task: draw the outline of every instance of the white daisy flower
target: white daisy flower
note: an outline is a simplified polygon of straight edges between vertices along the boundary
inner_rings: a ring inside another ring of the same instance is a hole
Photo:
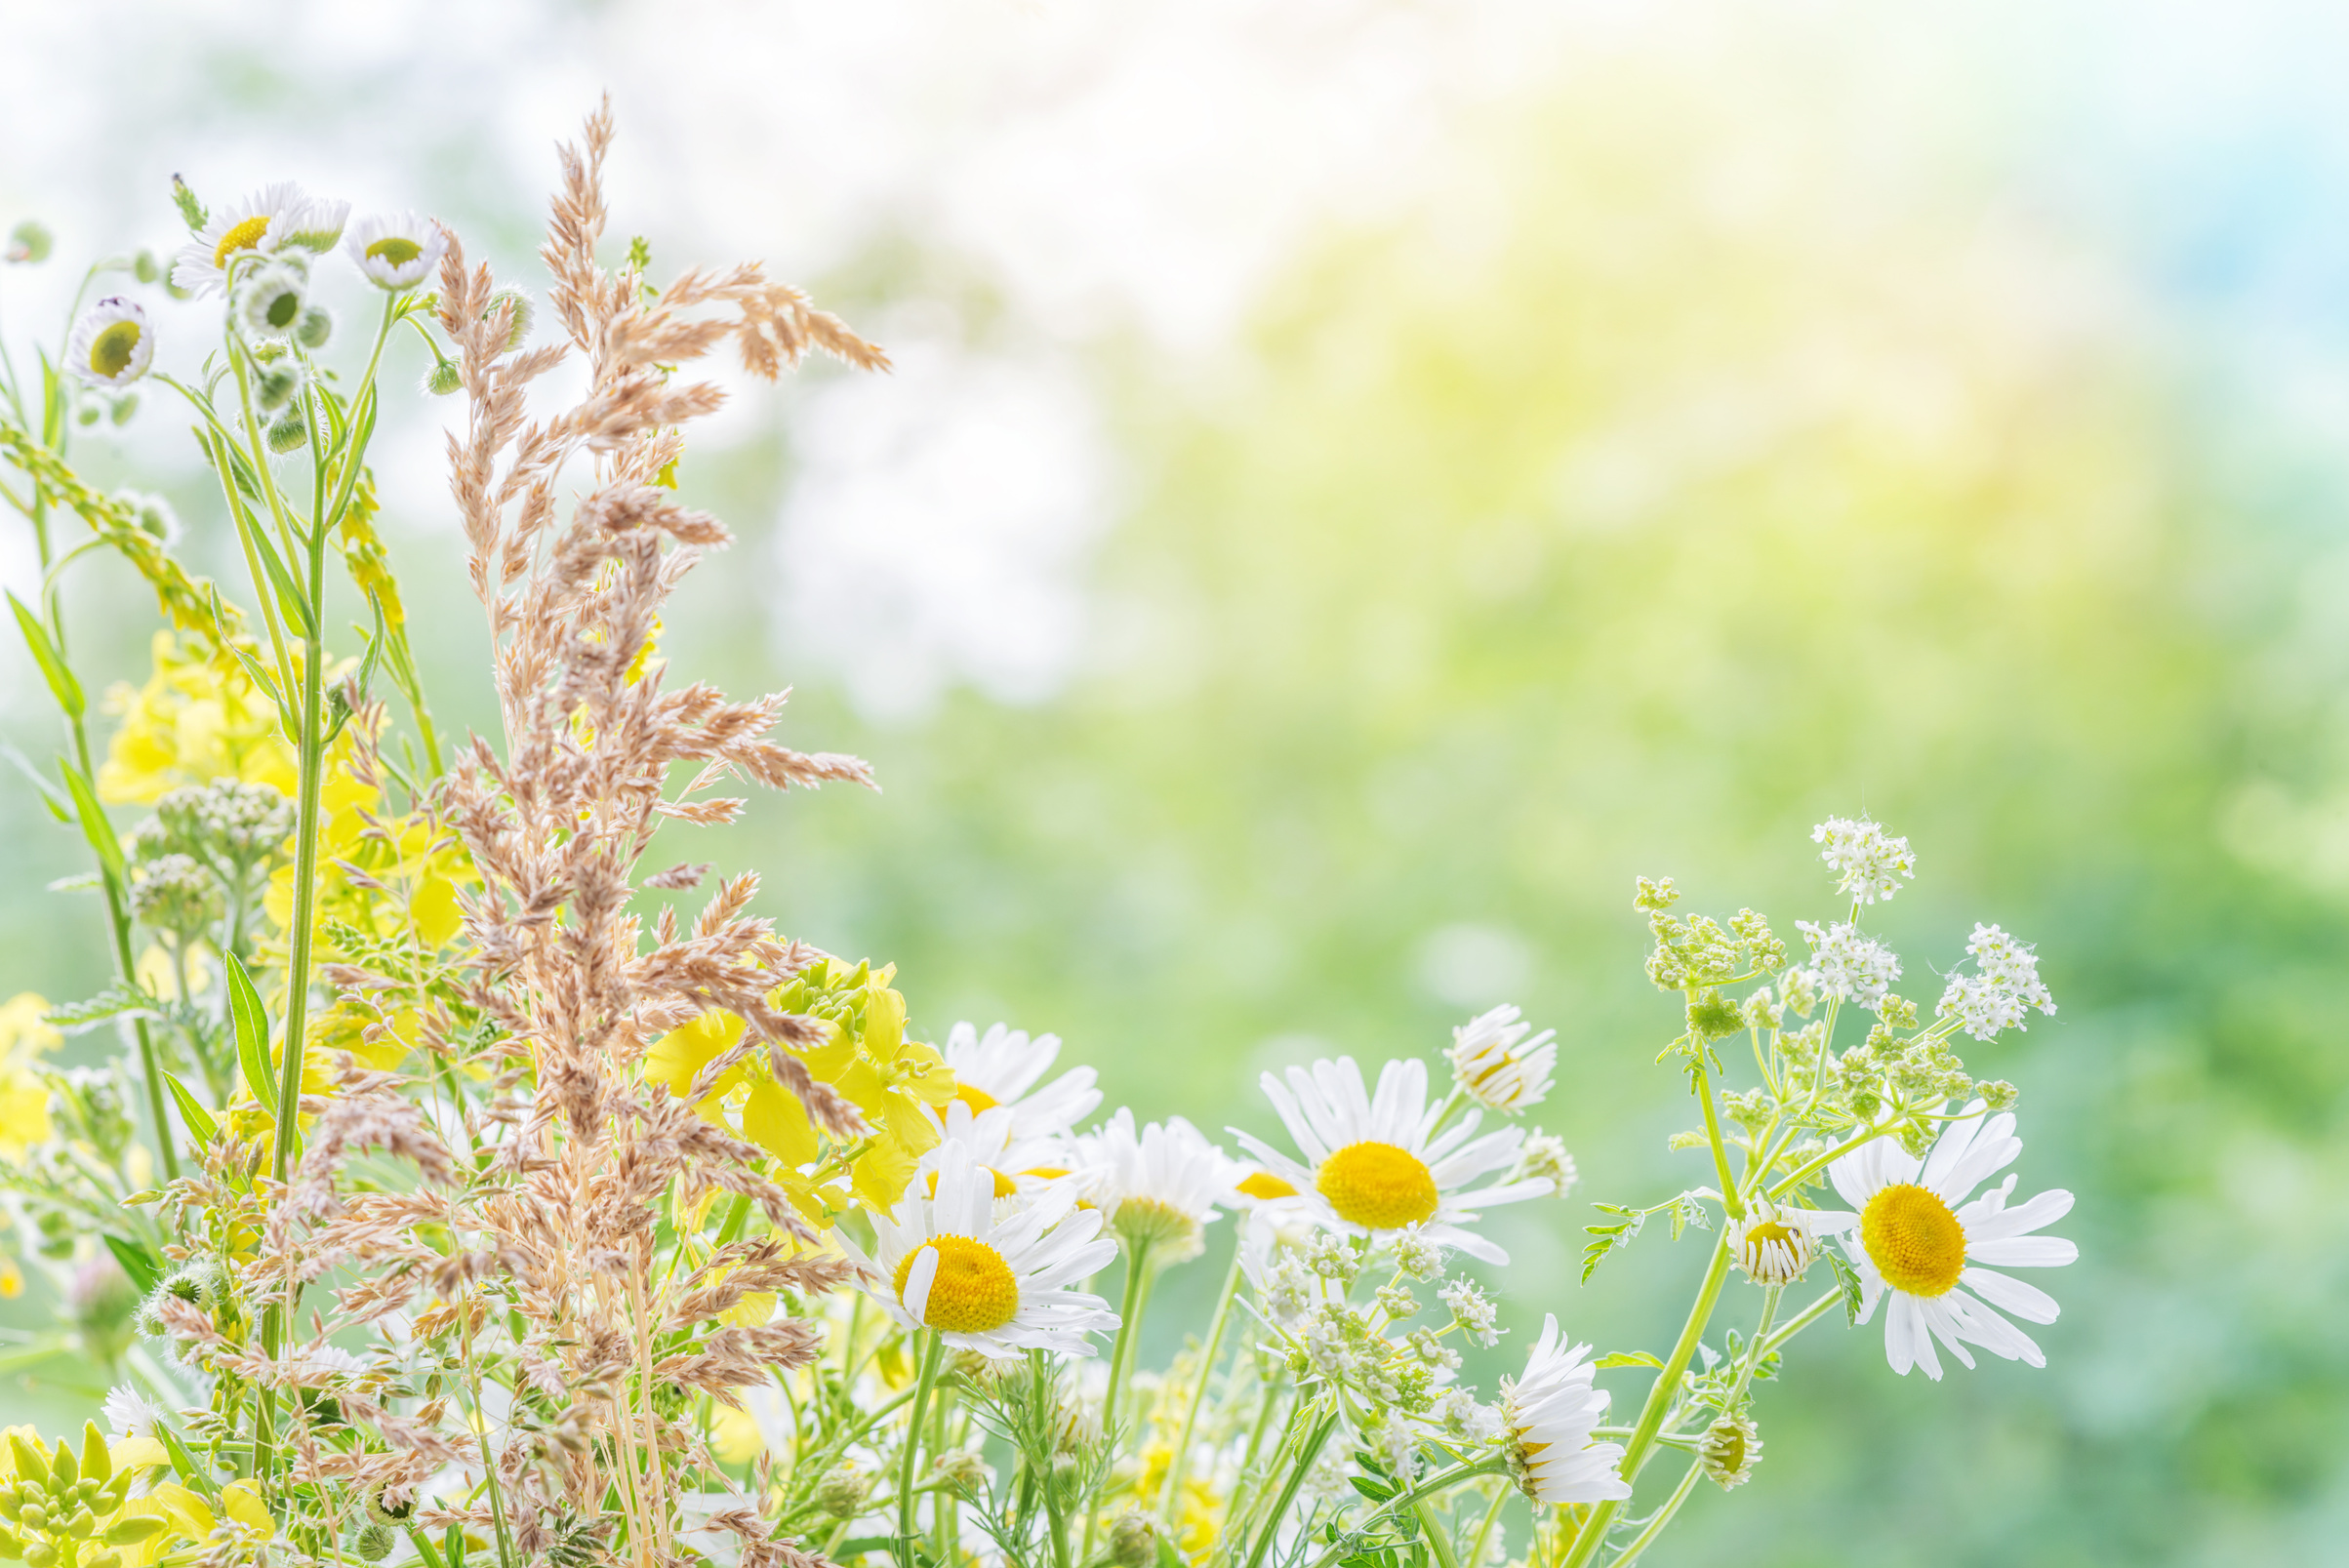
[[[1121,1106],[1105,1126],[1078,1142],[1089,1155],[1088,1196],[1107,1217],[1109,1228],[1131,1244],[1151,1243],[1160,1263],[1184,1262],[1202,1251],[1204,1226],[1217,1218],[1217,1205],[1235,1201],[1230,1175],[1232,1163],[1190,1123],[1179,1116],[1136,1130],[1131,1110]]]
[[[129,1384],[115,1386],[104,1398],[101,1411],[116,1438],[152,1438],[158,1427],[166,1424],[166,1414],[162,1407],[139,1392]]]
[[[350,209],[349,202],[312,197],[287,216],[281,243],[318,256],[332,251],[343,237]]]
[[[908,1330],[936,1329],[948,1347],[1007,1360],[1033,1347],[1079,1357],[1094,1353],[1087,1333],[1114,1330],[1119,1320],[1101,1298],[1067,1287],[1103,1267],[1115,1257],[1115,1243],[1100,1236],[1099,1211],[1076,1209],[1073,1190],[1057,1185],[997,1220],[992,1174],[978,1167],[965,1146],[948,1144],[933,1197],[910,1189],[890,1217],[875,1217],[876,1246],[869,1260],[843,1235],[841,1247],[878,1276],[872,1292],[892,1317]]]
[[[1633,1491],[1618,1471],[1626,1450],[1614,1442],[1592,1442],[1592,1432],[1608,1410],[1611,1394],[1595,1387],[1589,1344],[1566,1348],[1555,1315],[1549,1314],[1521,1380],[1503,1380],[1499,1404],[1510,1452],[1522,1490],[1537,1503],[1555,1505],[1628,1499]]]
[[[108,296],[99,301],[79,318],[69,339],[66,353],[66,368],[81,380],[99,384],[122,387],[144,376],[152,360],[153,337],[142,306],[123,297]]]
[[[1081,1189],[1084,1172],[1071,1170],[1069,1154],[1059,1141],[1018,1137],[1014,1115],[1005,1106],[975,1113],[966,1103],[949,1101],[940,1119],[944,1141],[921,1156],[915,1167],[925,1192],[934,1193],[947,1147],[957,1144],[967,1150],[976,1167],[991,1176],[994,1195],[999,1201],[1035,1193],[1050,1183],[1075,1177]]]
[[[388,292],[404,292],[428,278],[437,267],[448,243],[448,234],[436,221],[412,213],[369,217],[352,227],[344,243],[345,252],[368,279]]]
[[[996,1023],[981,1037],[971,1024],[962,1021],[952,1027],[942,1054],[958,1080],[956,1097],[978,1113],[1002,1106],[1010,1108],[1021,1135],[1043,1138],[1067,1133],[1098,1107],[1103,1099],[1092,1067],[1076,1067],[1039,1089],[1035,1087],[1056,1062],[1062,1042],[1052,1033],[1033,1037]]]
[[[1446,1053],[1460,1089],[1483,1107],[1515,1115],[1541,1102],[1551,1089],[1557,1057],[1556,1029],[1547,1029],[1527,1040],[1532,1025],[1520,1022],[1520,1009],[1503,1004],[1453,1029],[1454,1043]]]
[[[1301,1163],[1236,1128],[1232,1132],[1251,1157],[1296,1188],[1318,1223],[1344,1234],[1376,1237],[1415,1224],[1427,1239],[1493,1264],[1506,1264],[1506,1252],[1463,1227],[1477,1220],[1479,1208],[1548,1195],[1554,1185],[1544,1177],[1466,1190],[1478,1179],[1515,1164],[1524,1135],[1517,1128],[1475,1138],[1480,1112],[1472,1111],[1438,1137],[1434,1128],[1441,1107],[1428,1106],[1426,1065],[1416,1059],[1389,1062],[1382,1070],[1375,1098],[1366,1092],[1359,1068],[1350,1056],[1288,1069],[1286,1085],[1269,1072],[1260,1081],[1306,1160]]]
[[[1757,1197],[1742,1217],[1728,1224],[1727,1240],[1732,1263],[1758,1284],[1782,1286],[1800,1279],[1818,1256],[1819,1244],[1814,1226],[1817,1212],[1778,1206]]]
[[[2016,1176],[1968,1202],[1976,1186],[2015,1159],[2022,1149],[2010,1112],[1984,1118],[1985,1104],[1977,1100],[1944,1131],[1922,1162],[1888,1137],[1875,1140],[1829,1166],[1830,1181],[1856,1212],[1817,1211],[1809,1223],[1816,1233],[1840,1233],[1864,1288],[1863,1323],[1888,1294],[1886,1351],[1892,1370],[1904,1375],[1916,1364],[1937,1381],[1942,1373],[1933,1343],[1937,1338],[1968,1369],[1974,1365],[1964,1343],[2036,1367],[2045,1365],[2040,1347],[2002,1313],[2041,1324],[2057,1320],[2059,1305],[2042,1290],[1988,1267],[2058,1267],[2076,1262],[2079,1249],[2069,1240],[2032,1234],[2067,1214],[2075,1201],[2069,1191],[2051,1188],[2008,1209]]]
[[[244,255],[271,255],[287,245],[311,204],[299,185],[281,181],[218,214],[176,255],[170,280],[175,287],[201,297],[224,293],[230,267]]]
[[[308,283],[307,269],[295,260],[272,260],[260,262],[236,285],[234,314],[239,329],[251,340],[285,339],[298,328],[305,308]]]

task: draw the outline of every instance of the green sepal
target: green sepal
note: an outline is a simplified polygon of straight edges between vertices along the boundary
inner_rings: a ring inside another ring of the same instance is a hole
[[[20,1432],[10,1431],[7,1436],[17,1475],[23,1480],[39,1483],[46,1482],[51,1472],[48,1457],[44,1448],[36,1442],[28,1442]]]
[[[105,1544],[112,1547],[135,1545],[151,1537],[163,1529],[165,1521],[161,1517],[153,1515],[135,1515],[117,1521],[104,1531],[102,1539]]]
[[[79,1479],[79,1470],[72,1449],[61,1440],[50,1462],[49,1476],[51,1490],[61,1497]]]

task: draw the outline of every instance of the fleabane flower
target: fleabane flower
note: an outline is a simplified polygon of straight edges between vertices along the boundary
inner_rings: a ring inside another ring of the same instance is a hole
[[[260,341],[288,338],[297,329],[305,310],[309,282],[306,269],[297,259],[262,261],[239,283],[234,292],[234,318],[240,331],[249,339]]]
[[[1566,1348],[1555,1315],[1550,1313],[1521,1379],[1503,1381],[1499,1403],[1509,1454],[1521,1490],[1538,1504],[1556,1505],[1628,1499],[1632,1490],[1618,1471],[1626,1450],[1614,1442],[1593,1442],[1592,1433],[1610,1406],[1610,1393],[1595,1387],[1589,1344]]]
[[[1096,1072],[1090,1067],[1074,1068],[1040,1088],[1035,1087],[1058,1059],[1062,1041],[1052,1033],[1031,1037],[998,1022],[982,1037],[969,1022],[961,1022],[951,1029],[942,1054],[956,1079],[956,1098],[979,1113],[1001,1106],[1011,1109],[1015,1126],[1022,1136],[1048,1137],[1066,1134],[1100,1106],[1103,1096],[1095,1086]]]
[[[1852,895],[1863,905],[1891,899],[1898,891],[1901,876],[1914,880],[1916,858],[1907,838],[1887,835],[1881,825],[1864,817],[1858,820],[1832,818],[1814,827],[1811,839],[1822,846],[1820,858],[1838,875],[1837,891]]]
[[[1818,1211],[1810,1224],[1819,1234],[1838,1233],[1861,1279],[1864,1323],[1887,1297],[1886,1353],[1895,1373],[1920,1365],[1935,1381],[1941,1377],[1936,1339],[1970,1369],[1966,1342],[2005,1358],[2045,1366],[2044,1353],[2004,1312],[2040,1324],[2056,1321],[2059,1306],[2048,1294],[1992,1267],[2045,1267],[2071,1265],[2079,1251],[2070,1240],[2032,1234],[2070,1212],[2072,1193],[2054,1188],[2008,1209],[2016,1176],[1968,1202],[1969,1193],[2022,1151],[2012,1113],[1984,1117],[1985,1104],[1977,1099],[1941,1135],[1922,1161],[1905,1151],[1891,1135],[1874,1140],[1829,1166],[1830,1181],[1854,1212]]]
[[[1547,1195],[1554,1187],[1550,1180],[1536,1177],[1471,1189],[1477,1180],[1514,1165],[1524,1135],[1516,1127],[1476,1138],[1479,1112],[1473,1110],[1439,1136],[1435,1129],[1441,1106],[1428,1106],[1426,1065],[1416,1059],[1389,1062],[1382,1070],[1375,1098],[1366,1091],[1360,1070],[1351,1057],[1288,1069],[1286,1083],[1267,1072],[1261,1083],[1305,1159],[1291,1158],[1243,1131],[1232,1130],[1243,1148],[1269,1171],[1297,1188],[1316,1223],[1344,1234],[1378,1237],[1415,1225],[1428,1240],[1497,1265],[1508,1262],[1505,1251],[1468,1229],[1482,1208]]]
[[[287,215],[282,229],[281,245],[300,249],[314,255],[323,255],[333,250],[343,238],[350,209],[348,201],[308,197]]]
[[[172,286],[201,297],[224,294],[231,267],[249,255],[270,255],[286,247],[312,203],[298,184],[280,181],[218,214],[177,254],[171,273]]]
[[[436,221],[412,213],[369,217],[351,227],[344,243],[346,254],[371,282],[391,293],[403,292],[425,280],[436,269],[448,244],[448,234]]]
[[[1965,950],[1976,960],[1978,974],[1952,976],[1937,1007],[1937,1018],[1958,1018],[1965,1031],[1975,1039],[1988,1041],[2007,1027],[2027,1029],[2027,1013],[2034,1008],[2047,1016],[2057,1012],[2050,992],[2039,977],[2034,947],[2017,942],[1997,926],[1977,923]]]
[[[908,1330],[935,1329],[948,1347],[1008,1360],[1033,1347],[1073,1356],[1092,1355],[1089,1332],[1114,1330],[1119,1320],[1101,1298],[1068,1288],[1114,1259],[1115,1243],[1100,1236],[1100,1212],[1075,1208],[1075,1193],[1066,1186],[1051,1187],[997,1219],[992,1173],[980,1168],[962,1145],[947,1145],[932,1196],[911,1187],[889,1216],[874,1216],[874,1254],[867,1259],[845,1235],[839,1237],[843,1249],[878,1276],[872,1291],[891,1316]]]
[[[1797,927],[1810,946],[1809,960],[1802,975],[1818,994],[1855,1001],[1872,1009],[1883,1003],[1901,970],[1898,956],[1882,942],[1861,935],[1853,924],[1841,921],[1825,927],[1813,922],[1797,921]]]
[[[1546,1029],[1533,1036],[1531,1025],[1520,1022],[1520,1010],[1512,1004],[1496,1007],[1453,1030],[1454,1040],[1446,1055],[1460,1089],[1485,1108],[1515,1115],[1541,1102],[1551,1089],[1557,1057],[1556,1029]]]
[[[153,339],[144,308],[124,297],[111,296],[99,300],[77,320],[66,348],[66,369],[85,382],[111,386],[125,386],[144,376],[152,361]]]
[[[1134,1247],[1149,1245],[1158,1263],[1177,1263],[1196,1256],[1203,1248],[1204,1226],[1217,1218],[1217,1207],[1234,1199],[1229,1163],[1220,1149],[1181,1116],[1136,1128],[1131,1110],[1121,1106],[1102,1128],[1082,1141],[1091,1170],[1087,1194],[1106,1217],[1109,1229]]]

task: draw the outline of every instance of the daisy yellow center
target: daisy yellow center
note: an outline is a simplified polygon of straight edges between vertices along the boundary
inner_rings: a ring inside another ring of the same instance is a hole
[[[390,235],[377,240],[365,247],[365,255],[371,259],[381,260],[395,267],[405,266],[418,259],[423,253],[423,247],[414,239],[397,235]]]
[[[1964,1230],[1955,1213],[1941,1197],[1921,1186],[1902,1184],[1885,1186],[1870,1199],[1861,1216],[1861,1239],[1870,1258],[1888,1286],[1917,1297],[1939,1297],[1955,1287],[1964,1265],[1966,1245]]]
[[[1409,1150],[1382,1142],[1364,1141],[1342,1146],[1323,1162],[1316,1176],[1316,1188],[1341,1219],[1373,1229],[1393,1229],[1427,1220],[1438,1207],[1438,1194],[1431,1169]]]
[[[937,1253],[938,1266],[923,1315],[926,1327],[952,1333],[983,1333],[1001,1327],[1016,1315],[1020,1299],[1018,1281],[996,1248],[968,1237],[948,1234],[933,1237],[925,1248],[909,1253],[896,1269],[894,1286],[901,1303],[913,1263],[925,1249]]]
[[[967,1082],[957,1083],[954,1098],[968,1106],[975,1116],[996,1106],[999,1103],[996,1098],[975,1085]]]
[[[255,216],[239,221],[224,232],[216,248],[214,261],[216,267],[224,268],[232,253],[256,248],[266,233],[269,221],[267,216]]]
[[[1247,1196],[1263,1200],[1294,1196],[1297,1190],[1292,1184],[1269,1172],[1259,1171],[1250,1174],[1237,1185],[1236,1190]]]
[[[1001,1171],[991,1168],[981,1167],[992,1179],[993,1196],[999,1199],[1015,1195],[1017,1188],[1013,1179]],[[938,1173],[932,1172],[927,1175],[927,1194],[935,1197],[938,1186]]]
[[[123,320],[114,322],[96,335],[90,346],[90,368],[96,373],[110,378],[121,374],[132,362],[142,336],[142,328],[137,321]]]

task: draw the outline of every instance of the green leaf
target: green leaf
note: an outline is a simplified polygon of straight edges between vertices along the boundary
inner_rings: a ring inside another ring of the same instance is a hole
[[[1633,1366],[1641,1366],[1661,1370],[1663,1366],[1662,1361],[1652,1354],[1641,1351],[1613,1352],[1599,1358],[1592,1365],[1597,1369],[1602,1370]]]
[[[12,744],[0,744],[0,750],[37,790],[50,813],[60,824],[69,824],[75,820],[71,800],[61,793]]]
[[[46,884],[46,891],[59,893],[77,892],[95,892],[102,890],[104,883],[100,873],[93,871],[83,871],[57,878]],[[70,816],[61,820],[71,821]]]
[[[161,1270],[150,1253],[143,1246],[109,1233],[102,1233],[101,1238],[133,1283],[142,1295],[153,1289],[161,1275]]]
[[[64,662],[38,618],[11,592],[8,597],[20,629],[47,680],[54,697],[69,718],[79,719],[86,711],[86,701],[78,681]]]
[[[291,574],[257,519],[249,534],[266,573],[277,591],[281,607],[288,619],[302,630],[305,638],[315,633],[315,619],[308,599]]]
[[[1392,1486],[1357,1475],[1349,1476],[1350,1483],[1358,1493],[1374,1502],[1385,1502],[1395,1495],[1396,1489]]]
[[[230,1006],[239,1062],[245,1080],[263,1111],[275,1115],[278,1090],[271,1072],[268,1040],[268,1025],[262,1001],[242,963],[233,952],[226,955]]]
[[[95,996],[80,1002],[60,1005],[44,1013],[44,1021],[67,1032],[77,1032],[108,1020],[126,1017],[159,1017],[157,999],[142,989],[125,984],[118,979]]]
[[[210,1145],[218,1138],[218,1127],[213,1117],[175,1075],[165,1070],[163,1077],[188,1130],[195,1138],[199,1147]]]
[[[1862,1285],[1855,1268],[1839,1247],[1830,1246],[1821,1248],[1843,1292],[1848,1324],[1856,1325],[1863,1303]]]
[[[119,884],[127,880],[125,859],[114,830],[87,779],[61,757],[58,763],[72,797],[84,832],[107,875]]]

